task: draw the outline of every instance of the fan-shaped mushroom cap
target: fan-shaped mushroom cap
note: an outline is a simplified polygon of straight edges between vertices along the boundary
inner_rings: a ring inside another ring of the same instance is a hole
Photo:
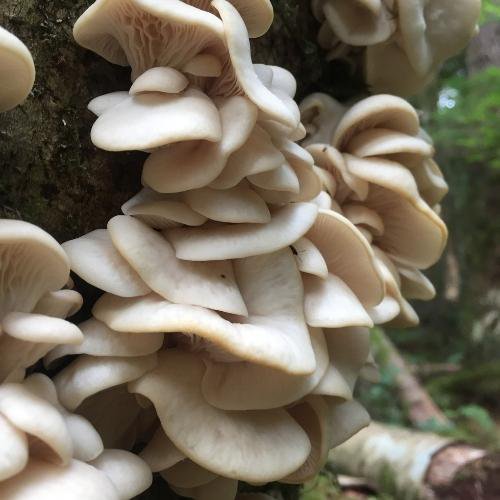
[[[197,305],[234,314],[246,315],[247,311],[234,277],[231,261],[203,262],[188,262],[179,260],[175,255],[173,248],[165,237],[134,218],[126,216],[116,216],[108,222],[108,229],[113,243],[120,253],[148,285],[159,294],[174,303]]]
[[[272,3],[268,0],[230,0],[230,1],[238,11],[245,23],[250,37],[253,38],[259,37],[267,32],[272,23],[274,15]]]
[[[87,398],[106,389],[137,379],[145,373],[154,368],[157,361],[155,353],[147,356],[125,358],[115,357],[96,357],[85,355],[80,356],[67,367],[57,374],[54,379],[61,404],[68,409],[75,410]]]
[[[213,103],[205,94],[198,90],[191,88],[180,94],[168,94],[157,92],[134,95],[127,98],[101,114],[93,125],[91,135],[92,142],[99,148],[110,151],[149,150],[182,141],[197,140],[219,141],[221,137],[221,129],[219,115]]]
[[[166,435],[161,426],[159,426],[154,435],[145,448],[141,451],[140,456],[148,465],[152,472],[159,472],[168,469],[187,457],[181,452],[176,447]]]
[[[99,116],[113,107],[125,100],[129,97],[129,92],[123,91],[118,91],[109,93],[99,96],[95,98],[90,101],[87,107],[89,110],[97,116]]]
[[[123,214],[133,216],[151,227],[158,229],[165,229],[171,227],[176,227],[180,225],[199,226],[206,222],[207,218],[192,210],[187,204],[172,196],[161,194],[146,187],[121,206]]]
[[[284,410],[279,409],[260,412],[226,412],[216,409],[204,401],[200,388],[204,371],[203,362],[195,355],[174,350],[161,352],[159,366],[154,370],[129,386],[130,390],[144,395],[153,401],[165,433],[183,453],[198,464],[212,472],[232,478],[255,482],[265,482],[278,479],[298,468],[306,459],[310,450],[309,440],[302,430]]]
[[[160,92],[170,94],[176,94],[181,92],[188,86],[189,82],[187,78],[180,72],[172,68],[166,67],[156,67],[148,70],[137,78],[130,89],[129,94],[134,95],[146,92]]]
[[[406,266],[398,266],[398,270],[401,278],[401,290],[404,297],[408,299],[431,300],[435,297],[436,291],[433,285],[427,277],[417,269],[405,267]]]
[[[32,459],[21,474],[15,476],[6,481],[0,482],[0,497],[11,500],[53,500],[57,498],[68,500],[80,500],[84,498],[88,500],[122,500],[110,479],[102,472],[92,466],[73,459],[65,468],[43,461]]]
[[[0,413],[0,482],[21,472],[25,467],[28,461],[29,456],[27,435],[19,429]]]
[[[299,180],[295,171],[288,163],[285,163],[280,166],[272,170],[248,176],[248,181],[258,187],[265,189],[277,191],[283,191],[293,193],[299,193],[300,189],[300,185]]]
[[[114,246],[107,230],[95,230],[79,238],[64,243],[63,247],[69,257],[73,271],[89,283],[107,292],[126,297],[144,295],[150,292],[150,288],[144,283],[137,273],[120,254]]]
[[[429,206],[433,207],[440,202],[447,193],[449,189],[447,184],[439,167],[433,159],[428,159],[412,170],[420,194]]]
[[[373,252],[363,236],[359,232],[352,223],[342,216],[330,210],[320,209],[316,221],[306,236],[320,251],[326,261],[329,272],[338,277],[352,290],[360,302],[366,307],[374,306],[382,301],[384,294],[384,285],[375,263]]]
[[[337,37],[343,42],[350,45],[361,46],[373,45],[387,40],[394,32],[396,28],[396,24],[392,14],[386,4],[381,0],[341,0],[332,2],[330,1],[323,2],[323,13],[330,28]]]
[[[83,342],[77,345],[59,345],[50,351],[45,358],[45,363],[49,365],[55,360],[67,355],[80,354],[86,354],[96,356],[121,356],[126,357],[143,356],[154,353],[160,349],[163,343],[163,333],[143,333],[115,332],[99,321],[94,318],[92,318],[78,325],[83,334]]]
[[[242,183],[236,187],[225,190],[217,190],[210,188],[203,188],[189,191],[185,194],[184,198],[188,205],[194,210],[212,220],[223,222],[236,223],[268,223],[271,219],[271,215],[267,206],[263,199],[254,191]]]
[[[323,378],[313,392],[315,394],[338,397],[347,400],[352,399],[353,390],[361,369],[364,365],[370,353],[370,334],[368,328],[352,327],[347,328],[329,329],[325,329],[325,338],[327,343],[330,360],[330,364]]]
[[[350,288],[339,278],[330,273],[326,279],[322,279],[314,276],[308,275],[303,276],[305,297],[304,306],[307,325],[314,327],[337,328],[348,326],[365,326],[372,327],[373,325],[371,318]]]
[[[294,203],[279,209],[272,213],[271,221],[267,224],[251,224],[225,225],[196,229],[178,228],[166,231],[167,237],[174,247],[178,258],[185,260],[202,261],[232,259],[264,254],[279,250],[291,244],[300,238],[311,228],[317,216],[317,206],[310,203]]]
[[[195,306],[173,304],[154,295],[132,300],[106,295],[99,299],[93,310],[94,316],[115,330],[143,332],[185,332],[199,336],[241,359],[276,368],[295,375],[309,375],[317,368],[303,312],[303,286],[292,253],[288,248],[279,252],[238,260],[234,264],[236,278],[249,313],[248,317],[236,317],[233,322],[224,319],[214,311]]]
[[[69,277],[69,262],[61,246],[49,235],[39,228],[26,222],[11,220],[0,220],[0,267],[2,271],[0,279],[0,322],[9,311],[26,312],[31,312],[38,302],[47,292],[56,291],[64,287]]]
[[[328,270],[326,262],[318,249],[311,241],[304,237],[303,237],[291,244],[298,268],[303,273],[311,274],[320,278],[326,279],[328,275]]]
[[[163,2],[152,0],[96,0],[76,22],[73,33],[77,43],[97,53],[112,63],[131,66],[133,79],[153,67],[170,66],[179,68],[205,49],[217,44],[222,45],[223,33],[222,22],[215,15],[178,0]]]
[[[252,363],[222,363],[210,361],[206,361],[206,370],[202,383],[202,393],[207,402],[218,408],[226,410],[255,410],[284,407],[300,399],[312,391],[323,377],[329,364],[326,344],[323,333],[320,329],[314,328],[310,330],[311,341],[316,361],[316,369],[312,374],[304,376],[294,376],[275,369]],[[266,383],[262,384],[263,379]]]
[[[257,108],[251,101],[242,96],[234,96],[216,100],[221,122],[222,134],[221,140],[217,142],[202,141],[173,144],[152,153],[146,161],[144,167],[142,177],[145,184],[160,192],[180,192],[192,189],[204,187],[216,179],[223,170],[230,155],[244,146],[254,129],[257,118]],[[250,141],[248,148],[254,148],[254,141]],[[236,164],[241,158],[241,153],[235,159]]]
[[[188,459],[179,462],[161,473],[161,476],[170,484],[175,487],[182,488],[194,488],[208,483],[217,478],[217,475],[207,470]]]
[[[370,183],[369,194],[364,204],[379,214],[384,221],[384,234],[375,240],[380,247],[399,261],[404,264],[424,269],[435,263],[441,255],[447,240],[447,230],[445,224],[427,204],[420,197],[416,183],[411,173],[403,166],[389,160],[375,158],[365,159],[345,155],[349,170],[353,174]]]
[[[121,500],[127,500],[135,497],[147,489],[152,484],[152,476],[151,471],[145,462],[136,455],[127,451],[114,449],[114,450],[109,449],[104,451],[101,455],[89,464],[103,472],[111,481],[115,487]]]
[[[33,310],[33,313],[45,315],[63,319],[72,315],[79,311],[83,303],[83,298],[79,293],[73,290],[66,289],[47,293],[40,299]]]
[[[0,112],[9,110],[22,103],[28,95],[33,86],[35,78],[35,69],[32,57],[28,49],[17,37],[0,26],[0,66],[1,70],[0,75]]]
[[[30,455],[37,455],[43,459],[61,465],[68,464],[72,456],[72,441],[63,417],[51,404],[44,399],[36,395],[20,384],[5,383],[0,388],[0,413],[11,425],[31,438]],[[4,470],[2,475],[7,476]]]
[[[344,115],[335,130],[333,137],[332,145],[342,151],[346,150],[351,140],[361,132],[367,129],[380,128],[392,130],[409,135],[414,136],[418,135],[420,126],[418,116],[414,108],[407,101],[395,96],[382,94],[369,97],[360,101],[349,109]]]
[[[3,333],[0,337],[0,381],[11,380],[18,370],[23,371],[44,356],[50,349],[59,344],[77,344],[82,342],[83,336],[80,330],[73,324],[61,319],[43,315],[12,312],[5,316],[2,323]]]

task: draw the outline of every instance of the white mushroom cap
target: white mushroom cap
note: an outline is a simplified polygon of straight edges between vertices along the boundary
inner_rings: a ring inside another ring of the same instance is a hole
[[[368,307],[374,306],[382,301],[384,294],[384,284],[376,266],[373,252],[369,245],[359,231],[345,217],[330,210],[320,209],[316,222],[306,236],[319,249],[327,264],[330,273],[340,278],[354,293],[363,306]]]
[[[19,429],[5,417],[0,414],[0,482],[5,480],[17,474],[23,470],[28,462],[29,457],[28,442],[26,434],[20,429]]]
[[[107,292],[126,297],[144,295],[150,292],[150,288],[146,285],[136,272],[119,253],[114,246],[107,230],[95,230],[79,238],[64,243],[63,247],[69,257],[73,271],[89,283]]]
[[[148,70],[137,78],[130,89],[129,94],[134,95],[146,92],[160,92],[170,94],[176,94],[181,92],[188,86],[189,82],[187,78],[180,72],[172,68],[166,67],[156,67]]]
[[[427,159],[417,167],[412,170],[420,194],[429,206],[433,207],[441,201],[443,197],[447,194],[449,189],[447,184],[439,167],[433,159]]]
[[[328,276],[328,270],[327,265],[321,253],[315,245],[311,241],[304,237],[303,237],[291,244],[298,268],[303,273],[311,274],[320,278],[326,279]]]
[[[111,449],[107,449],[97,458],[89,464],[103,472],[111,481],[117,490],[120,500],[127,500],[135,497],[149,488],[152,482],[152,476],[151,471],[145,462],[135,454],[123,450]]]
[[[272,170],[248,176],[248,181],[258,187],[269,190],[289,192],[290,193],[299,193],[300,189],[299,179],[292,166],[287,163],[285,163],[280,166]]]
[[[156,292],[170,301],[180,304],[191,304],[240,315],[247,315],[247,310],[235,280],[231,261],[203,262],[187,262],[178,259],[169,241],[163,236],[136,219],[126,216],[116,216],[108,222],[108,230],[114,245],[120,253],[145,282]]]
[[[398,270],[401,278],[401,291],[404,297],[408,299],[431,300],[435,297],[436,291],[433,285],[427,277],[417,269],[405,267],[406,266],[398,266]]]
[[[129,92],[123,91],[115,91],[117,92],[108,93],[97,97],[91,100],[86,108],[97,116],[99,116],[128,98],[129,96]]]
[[[215,100],[219,113],[222,131],[221,140],[217,142],[201,141],[173,144],[152,153],[145,163],[142,176],[143,182],[157,191],[164,193],[185,191],[206,186],[217,178],[223,170],[230,155],[244,146],[253,131],[257,118],[257,108],[253,103],[243,96],[234,96],[227,98]],[[248,148],[254,147],[252,141]],[[241,153],[236,157],[241,158]]]
[[[22,103],[30,92],[33,86],[35,78],[35,69],[32,57],[28,49],[17,37],[0,26],[0,112],[9,110]]]
[[[230,0],[231,4],[233,4],[243,19],[247,28],[250,37],[253,38],[259,37],[267,32],[272,23],[274,15],[272,4],[270,0]]]
[[[213,481],[218,475],[207,470],[188,459],[186,459],[179,462],[168,469],[161,472],[161,476],[171,485],[178,488],[195,488]]]
[[[48,366],[55,360],[67,355],[80,354],[87,354],[95,356],[119,356],[128,357],[143,356],[154,353],[160,349],[163,343],[164,334],[160,333],[143,333],[115,332],[94,318],[92,318],[78,325],[83,335],[83,342],[76,345],[59,345],[50,351],[45,358],[45,362]]]
[[[346,284],[339,278],[330,273],[327,278],[323,279],[310,275],[303,275],[305,298],[304,307],[307,324],[312,327],[337,328],[348,326],[373,326],[372,320],[356,296]]]
[[[220,363],[207,360],[205,372],[202,383],[202,393],[207,402],[218,408],[226,410],[257,410],[282,407],[297,401],[311,392],[323,377],[329,364],[327,347],[322,330],[314,328],[309,331],[316,361],[316,369],[312,374],[304,376],[294,376],[275,369],[252,363]],[[261,383],[265,379],[265,384]]]
[[[168,438],[160,425],[146,447],[141,451],[140,456],[148,465],[152,472],[159,472],[168,469],[186,458],[184,454],[178,450],[169,438]]]
[[[93,143],[99,148],[110,151],[148,150],[164,146],[178,141],[198,140],[219,141],[221,137],[221,130],[219,116],[217,109],[209,98],[199,90],[191,88],[181,94],[147,93],[130,96],[100,115],[92,127],[91,138]]]
[[[232,478],[253,482],[265,482],[278,479],[298,468],[306,459],[310,450],[309,440],[302,430],[284,410],[279,409],[260,412],[226,412],[216,409],[204,401],[200,388],[204,370],[203,362],[195,355],[174,350],[169,350],[161,353],[158,367],[154,370],[129,386],[131,391],[140,393],[149,398],[154,404],[165,432],[175,445],[193,461],[212,472]]]
[[[264,254],[279,250],[291,244],[303,236],[310,229],[317,217],[317,206],[310,203],[294,203],[279,209],[272,213],[271,221],[266,224],[252,224],[224,225],[198,229],[176,228],[166,232],[168,238],[174,247],[178,258],[186,260],[202,261],[232,259]]]
[[[79,293],[73,290],[66,289],[47,293],[40,299],[33,310],[33,313],[56,317],[63,319],[72,315],[79,311],[83,304],[83,298]]]
[[[26,312],[32,311],[36,304],[47,292],[56,291],[64,287],[69,277],[69,262],[61,246],[49,235],[39,228],[26,222],[11,220],[0,220],[0,265],[2,272],[0,279],[0,321],[9,311]]]
[[[99,299],[93,310],[94,316],[115,330],[143,332],[183,332],[196,335],[241,359],[276,368],[295,375],[309,375],[317,368],[303,313],[303,289],[301,279],[291,251],[286,249],[278,252],[255,257],[237,260],[234,264],[236,278],[249,313],[248,317],[236,317],[233,322],[224,319],[215,312],[199,307],[173,304],[154,295],[139,299],[127,299],[106,295]]]
[[[154,368],[157,362],[155,353],[147,356],[125,358],[117,357],[96,357],[85,355],[79,357],[55,376],[54,381],[61,403],[66,409],[73,410],[78,408],[85,399],[106,389],[137,379],[145,373]]]
[[[66,500],[114,500],[122,500],[110,479],[102,472],[92,466],[73,459],[65,468],[44,461],[32,459],[22,473],[6,481],[0,482],[0,498],[16,500],[52,500],[59,498]]]

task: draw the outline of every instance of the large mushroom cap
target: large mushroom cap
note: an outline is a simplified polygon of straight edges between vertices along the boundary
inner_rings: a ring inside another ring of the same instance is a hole
[[[35,78],[35,69],[32,57],[28,49],[17,37],[0,27],[0,112],[6,111],[22,103],[32,89]]]
[[[69,276],[69,264],[68,259],[60,245],[49,235],[41,229],[26,222],[10,220],[1,220],[0,227],[0,320],[9,312],[31,312],[37,303],[47,292],[56,291],[65,286]]]
[[[224,412],[209,405],[203,398],[200,387],[204,371],[203,361],[195,355],[174,350],[168,350],[161,353],[157,368],[130,385],[130,390],[144,395],[154,403],[165,433],[184,454],[201,466],[213,472],[227,477],[240,479],[252,482],[265,482],[278,479],[298,468],[306,459],[310,451],[310,443],[306,435],[287,413],[281,409],[258,412]]]

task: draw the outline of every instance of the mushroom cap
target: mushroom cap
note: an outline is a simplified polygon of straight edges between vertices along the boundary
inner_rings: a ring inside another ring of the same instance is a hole
[[[328,276],[328,270],[326,262],[318,249],[311,241],[304,237],[302,237],[291,245],[297,264],[299,270],[303,273],[311,274],[320,278],[326,279]]]
[[[206,360],[206,370],[202,382],[202,392],[205,400],[213,406],[225,410],[258,410],[283,407],[301,399],[312,391],[323,377],[329,364],[329,358],[327,352],[327,346],[321,329],[314,328],[309,331],[316,362],[316,369],[312,374],[303,376],[294,376],[275,369],[252,363],[223,363]],[[263,379],[266,383],[262,384]]]
[[[124,299],[106,294],[98,300],[93,310],[94,316],[115,330],[143,332],[183,332],[196,335],[212,343],[242,360],[252,361],[258,364],[270,366],[295,375],[308,375],[315,371],[316,363],[303,313],[303,290],[301,278],[290,250],[284,249],[278,252],[237,260],[234,264],[236,278],[249,313],[248,317],[235,317],[233,322],[222,318],[214,311],[195,306],[173,304],[154,295],[138,299]]]
[[[93,231],[79,238],[67,242],[62,245],[70,259],[72,270],[87,282],[107,292],[126,297],[144,295],[150,292],[150,288],[145,284],[137,273],[117,251],[107,231],[102,229]]]
[[[401,278],[401,291],[403,296],[408,299],[431,300],[435,297],[436,291],[433,285],[425,275],[417,269],[405,267],[406,266],[398,266],[398,270]]]
[[[177,257],[184,260],[202,261],[232,259],[258,255],[272,252],[282,249],[296,241],[310,229],[317,217],[317,206],[310,203],[295,203],[276,210],[272,215],[271,221],[266,224],[231,224],[198,229],[176,228],[166,231],[167,237],[175,249]]]
[[[363,306],[367,307],[374,306],[382,301],[384,294],[384,284],[376,266],[373,252],[363,236],[354,225],[341,215],[329,210],[320,209],[315,223],[306,236],[319,250],[324,258],[330,273],[340,278],[354,293]]]
[[[323,6],[323,13],[333,33],[343,42],[349,45],[360,46],[366,46],[380,43],[388,39],[394,32],[396,28],[396,24],[388,7],[380,0],[338,0],[335,2],[326,2]]]
[[[97,116],[99,116],[113,107],[125,100],[130,96],[129,92],[123,91],[116,91],[99,96],[91,100],[86,108]]]
[[[340,151],[345,151],[348,146],[350,141],[358,134],[366,129],[377,128],[382,128],[397,131],[412,136],[418,135],[420,127],[418,115],[413,107],[406,101],[398,97],[390,95],[380,94],[363,99],[353,106],[343,115],[342,119],[335,130],[332,140],[332,145]]]
[[[33,86],[35,78],[35,69],[33,60],[31,54],[27,48],[17,37],[0,26],[0,113],[9,110],[22,103],[30,92]]]
[[[149,150],[181,141],[198,140],[219,141],[221,137],[221,129],[219,115],[217,109],[211,100],[201,91],[191,88],[180,94],[169,94],[157,92],[133,95],[123,100],[100,115],[92,127],[91,138],[93,143],[99,148],[109,151]]]
[[[231,261],[203,262],[193,262],[183,261],[177,258],[171,245],[166,238],[140,221],[128,216],[117,216],[108,221],[108,230],[114,245],[120,253],[151,289],[170,301],[179,304],[191,304],[240,315],[247,315],[247,310],[234,277],[233,267]]]
[[[309,326],[323,328],[338,328],[348,326],[363,326],[372,327],[373,323],[370,317],[356,296],[346,284],[338,277],[330,273],[325,280],[311,275],[303,275],[305,297],[304,306],[306,321]]]
[[[122,500],[112,482],[105,474],[92,466],[77,460],[72,460],[65,468],[44,461],[32,459],[21,474],[13,477],[6,481],[0,482],[0,497],[13,500],[51,500],[58,498],[69,500],[117,500]]]
[[[244,21],[250,37],[253,38],[259,37],[266,33],[270,27],[273,21],[274,13],[272,4],[270,0],[230,0],[231,4],[237,9]]]
[[[219,476],[207,470],[188,459],[184,459],[166,470],[161,472],[161,476],[172,486],[180,488],[194,488],[209,483]]]
[[[111,480],[117,491],[120,499],[126,500],[134,498],[151,486],[153,480],[151,471],[147,465],[141,458],[134,454],[127,451],[115,449],[107,449],[98,457],[89,464],[101,471]]]
[[[219,112],[222,131],[221,141],[216,142],[200,141],[175,144],[152,153],[145,162],[142,177],[143,183],[162,193],[178,192],[205,187],[219,176],[225,167],[229,156],[236,151],[244,146],[252,133],[257,119],[257,107],[244,96],[233,96],[214,100]]]
[[[61,246],[49,235],[41,229],[31,224],[21,221],[1,219],[0,224],[0,266],[2,270],[0,281],[0,321],[9,311],[26,312],[32,311],[36,304],[47,292],[56,291],[64,287],[69,277],[69,261]]]
[[[125,66],[132,66],[133,79],[152,67],[171,66],[179,69],[205,48],[217,43],[222,44],[223,32],[222,22],[215,15],[179,0],[158,1],[153,0],[97,0],[82,14],[75,24],[73,32],[76,41],[82,46],[95,52],[114,64]],[[143,37],[148,37],[147,43]]]
[[[63,319],[71,316],[80,310],[83,304],[83,298],[79,293],[73,290],[65,289],[46,293],[37,303],[32,313],[55,317]]]
[[[161,92],[169,94],[176,94],[181,92],[188,86],[189,82],[187,78],[180,72],[172,68],[166,67],[156,67],[148,70],[137,78],[130,89],[129,94],[134,95],[146,92]]]
[[[131,391],[148,397],[154,404],[165,433],[184,454],[201,466],[215,473],[231,478],[254,482],[266,482],[278,479],[298,468],[306,459],[310,450],[310,443],[305,433],[284,410],[280,409],[257,412],[227,412],[214,408],[205,401],[200,389],[204,370],[203,362],[196,355],[174,350],[161,352],[158,368],[128,386]]]

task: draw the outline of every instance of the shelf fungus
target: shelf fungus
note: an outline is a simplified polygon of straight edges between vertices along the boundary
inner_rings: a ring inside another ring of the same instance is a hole
[[[357,377],[369,359],[369,329],[374,323],[374,313],[386,297],[386,278],[377,254],[355,222],[328,207],[317,207],[325,182],[335,177],[316,164],[312,154],[295,142],[306,135],[294,97],[297,86],[292,75],[282,68],[251,63],[249,37],[265,33],[273,17],[269,1],[98,0],[76,21],[75,40],[113,63],[131,66],[132,84],[129,92],[115,92],[95,98],[88,107],[97,117],[90,136],[97,147],[111,151],[143,150],[149,154],[142,171],[143,189],[121,207],[123,214],[112,217],[107,226],[63,244],[74,273],[104,292],[92,308],[92,318],[81,324],[82,343],[58,345],[45,356],[46,367],[60,366],[60,359],[71,356],[53,379],[62,406],[87,418],[100,433],[105,447],[133,450],[179,494],[197,499],[237,499],[238,480],[258,485],[274,481],[301,483],[316,475],[331,450],[369,423],[367,413],[352,397]]]
[[[321,211],[330,209],[344,216],[357,227],[373,250],[377,266],[383,277],[386,293],[383,301],[368,310],[374,323],[392,322],[402,326],[417,324],[419,318],[406,299],[431,300],[435,294],[434,287],[421,271],[435,264],[442,254],[447,238],[446,226],[439,216],[440,210],[439,204],[448,189],[440,169],[433,160],[434,150],[426,134],[421,130],[417,114],[411,105],[399,97],[388,95],[377,95],[362,100],[350,107],[344,107],[326,95],[316,94],[306,98],[301,105],[302,115],[309,134],[304,141],[318,168],[322,169],[323,193],[316,199]]]
[[[327,50],[329,59],[344,58],[356,58],[361,54],[367,84],[373,93],[385,92],[405,96],[416,94],[434,78],[441,64],[449,58],[459,53],[476,33],[481,4],[479,0],[312,0],[312,12],[322,24],[318,36],[318,43]]]

